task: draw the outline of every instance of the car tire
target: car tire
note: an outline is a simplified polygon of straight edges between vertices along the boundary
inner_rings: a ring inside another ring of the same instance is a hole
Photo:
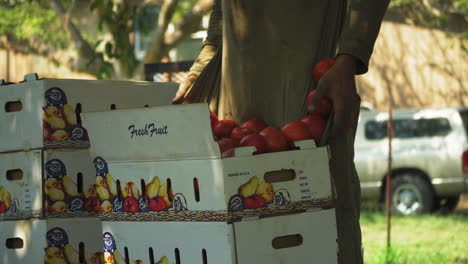
[[[413,215],[427,213],[433,211],[435,198],[431,185],[424,178],[417,174],[401,174],[392,179],[392,211],[395,213],[405,215]]]

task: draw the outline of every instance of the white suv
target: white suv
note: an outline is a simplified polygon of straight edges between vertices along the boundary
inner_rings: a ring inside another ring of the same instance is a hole
[[[396,211],[403,214],[415,214],[429,212],[438,209],[442,206],[449,209],[455,208],[462,193],[468,191],[468,109],[446,108],[448,109],[432,109],[400,110],[393,112],[392,169],[392,208]],[[357,130],[355,145],[355,163],[360,179],[363,199],[378,199],[383,200],[385,196],[385,177],[387,173],[388,147],[387,128],[388,112],[362,111]]]

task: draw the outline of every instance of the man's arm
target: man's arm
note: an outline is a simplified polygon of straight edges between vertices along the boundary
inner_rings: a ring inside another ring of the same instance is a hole
[[[221,0],[215,0],[213,5],[212,12],[210,16],[209,24],[207,32],[207,37],[203,45],[199,55],[190,69],[188,76],[186,80],[180,84],[179,89],[174,99],[173,98],[173,103],[182,103],[185,95],[189,90],[200,74],[213,57],[221,44],[222,36],[222,21]]]
[[[349,0],[350,2],[346,21],[342,31],[338,46],[338,54],[346,54],[351,55],[357,59],[356,74],[362,74],[367,72],[369,62],[377,36],[379,32],[382,21],[390,0]]]

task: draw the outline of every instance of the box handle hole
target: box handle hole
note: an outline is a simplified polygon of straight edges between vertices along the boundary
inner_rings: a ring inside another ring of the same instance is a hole
[[[207,264],[208,262],[207,257],[207,253],[206,249],[202,249],[202,252],[203,264]]]
[[[83,193],[83,174],[80,172],[78,172],[77,175],[77,192],[79,193]]]
[[[82,112],[82,107],[81,103],[77,103],[75,107],[75,112],[77,124],[82,124],[81,117],[81,115],[80,115]]]
[[[272,183],[290,181],[294,180],[296,177],[296,172],[292,169],[280,169],[282,170],[270,171],[265,173],[264,178],[265,182],[270,183]]]
[[[141,179],[141,193],[142,191],[141,195],[142,195],[144,200],[146,201],[147,197],[146,199],[146,187],[145,180],[143,179]]]
[[[293,235],[289,235],[277,237],[272,240],[272,246],[274,249],[278,249],[294,247],[299,246],[303,243],[303,238],[300,234],[297,234]]]
[[[14,238],[10,238],[6,239],[6,243],[5,244],[8,249],[19,249],[24,247],[24,243],[23,239],[19,238],[20,237],[16,237]]]
[[[169,177],[167,180],[167,192],[169,199],[170,202],[172,202],[173,198],[172,191],[172,187],[171,180]]]
[[[5,112],[17,112],[22,111],[22,102],[20,101],[10,101],[5,104]]]
[[[128,249],[127,247],[124,247],[124,251],[125,261],[126,264],[130,264],[129,254]]]
[[[23,171],[20,169],[15,169],[11,170],[7,170],[6,175],[7,180],[11,181],[16,180],[21,180],[23,177]]]
[[[79,263],[85,263],[85,244],[82,242],[80,242],[79,245]]]
[[[200,200],[200,195],[199,186],[198,179],[195,177],[193,180],[194,191],[195,197],[196,202],[199,202]]]
[[[116,180],[117,195],[118,195],[119,200],[123,199],[122,198],[122,192],[121,187],[120,180]]]
[[[111,104],[110,106],[110,110],[116,110],[116,105],[115,104]]]
[[[151,247],[149,247],[149,260],[150,262],[148,263],[152,264],[155,263],[153,248]]]
[[[175,254],[176,264],[180,264],[181,263],[180,258],[180,252],[178,248],[175,248],[174,252]]]

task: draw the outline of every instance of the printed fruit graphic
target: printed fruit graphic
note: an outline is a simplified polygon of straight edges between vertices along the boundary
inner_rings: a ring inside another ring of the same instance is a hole
[[[278,152],[287,150],[288,147],[287,142],[285,137],[278,128],[271,126],[269,126],[260,132],[260,136],[261,135],[265,138],[266,144],[266,151],[269,152]]]
[[[65,193],[68,195],[66,196],[77,196],[81,195],[77,192],[77,186],[69,176],[64,176],[62,179],[62,181]]]
[[[234,148],[239,146],[239,141],[238,141],[234,139],[228,138],[225,138],[221,139],[217,142],[219,146],[220,150],[221,154],[222,153],[229,149]]]
[[[107,173],[106,176],[106,181],[108,189],[113,196],[117,195],[118,193],[116,183],[113,179],[111,174],[109,173]]]
[[[258,150],[254,152],[254,154],[258,154],[265,153],[267,148],[267,143],[265,139],[262,135],[256,134],[251,134],[246,136],[241,140],[240,145],[242,147],[249,146],[253,146]]]
[[[50,139],[51,134],[52,134],[50,130],[46,125],[47,124],[43,123],[43,140],[45,140],[45,141]]]
[[[272,202],[274,198],[275,194],[275,192],[272,184],[264,181],[262,181],[258,186],[255,193],[263,198],[267,204]]]
[[[61,183],[56,179],[54,178],[47,178],[45,182],[45,192],[52,201],[60,201],[64,200],[65,196]]]
[[[163,211],[169,208],[169,206],[163,197],[159,196],[156,197],[151,199],[150,198],[149,204],[150,210],[155,211]]]
[[[287,141],[289,142],[293,142],[295,141],[311,139],[311,136],[308,127],[302,122],[298,121],[294,121],[282,127],[282,132],[285,136]]]
[[[135,213],[137,212],[139,208],[137,200],[134,197],[130,196],[129,196],[124,199],[124,201],[123,206],[125,211],[131,213]]]
[[[86,199],[85,206],[86,211],[91,212],[99,212],[101,208],[100,201],[97,197],[88,197],[90,198]]]
[[[134,182],[128,182],[122,190],[122,193],[124,197],[132,197],[136,200],[138,200],[140,196],[139,190],[138,189]]]
[[[156,197],[158,193],[160,186],[160,179],[156,176],[155,176],[150,183],[146,185],[146,196],[151,199],[152,198]]]
[[[232,139],[239,141],[244,137],[247,135],[252,134],[255,132],[247,128],[245,128],[235,127],[232,131],[230,137]]]
[[[123,258],[119,252],[120,251],[115,250],[114,253],[114,258],[115,264],[125,264],[127,263],[124,258]]]
[[[246,128],[258,134],[259,133],[265,128],[268,126],[263,121],[259,120],[248,120],[240,125],[240,128]]]
[[[112,212],[113,207],[109,200],[106,200],[102,202],[100,210],[102,212]]]
[[[67,204],[66,206],[65,202],[61,201],[56,201],[58,202],[53,203],[51,207],[50,208],[50,212],[56,213],[57,212],[65,212],[67,209]]]
[[[96,188],[96,184],[91,184],[84,190],[84,194],[85,198],[97,197]]]
[[[246,198],[245,197],[244,203],[244,207],[247,209],[255,209],[260,208],[266,205],[266,201],[265,200],[262,196],[258,195],[253,195]]]
[[[47,264],[68,264],[66,260],[65,261],[65,257],[60,249],[55,247],[50,247],[45,250],[44,258],[44,262]]]
[[[97,176],[96,179],[96,191],[98,195],[101,200],[106,200],[110,199],[110,192],[107,187],[106,179],[105,178],[101,176]]]
[[[51,140],[59,141],[63,141],[68,139],[68,134],[65,130],[59,129],[52,133],[52,135],[50,137]]]
[[[259,185],[259,179],[255,176],[254,176],[250,178],[248,182],[240,186],[239,190],[239,194],[240,194],[244,197],[248,197],[255,194],[257,186]]]
[[[68,244],[64,246],[64,254],[68,262],[72,264],[80,264],[79,257],[79,255],[77,251],[69,244]]]
[[[225,137],[229,137],[233,128],[237,126],[237,124],[232,120],[221,120],[215,124],[213,131],[214,135],[219,137],[221,138]]]
[[[321,116],[326,119],[330,114],[332,110],[332,106],[333,106],[332,102],[329,98],[325,97],[323,97],[318,107],[314,110],[313,114],[317,114]],[[317,90],[313,90],[309,92],[309,93],[306,100],[306,105],[307,105],[311,104],[313,96],[315,95],[316,91]]]
[[[63,119],[63,117],[62,113],[58,107],[54,106],[47,106],[44,110],[44,112],[45,116],[49,117],[53,116],[58,118]]]
[[[334,65],[335,61],[332,59],[325,59],[320,61],[314,66],[313,73],[313,79],[315,83],[319,83],[318,82],[327,71]]]
[[[169,192],[172,190],[168,190],[167,183],[163,183],[162,185],[161,183],[158,193],[158,197],[162,197],[166,203],[168,207],[170,206],[172,202],[171,203],[172,197],[172,193]]]
[[[10,207],[12,202],[10,192],[5,189],[4,187],[0,186],[0,213],[3,213],[9,210]]]
[[[176,264],[174,263],[169,263],[169,261],[167,257],[165,256],[164,256],[155,264]]]
[[[66,125],[65,120],[62,119],[62,118],[55,116],[51,116],[45,115],[44,114],[43,119],[52,129],[65,129]]]
[[[325,120],[319,115],[315,114],[311,115],[309,115],[301,119],[301,122],[305,123],[307,126],[311,135],[312,139],[317,143],[319,142],[325,130],[326,124]]]
[[[68,104],[64,104],[66,105],[63,105],[63,112],[67,121],[69,125],[76,125],[77,123],[75,111],[74,111],[72,106]]]

